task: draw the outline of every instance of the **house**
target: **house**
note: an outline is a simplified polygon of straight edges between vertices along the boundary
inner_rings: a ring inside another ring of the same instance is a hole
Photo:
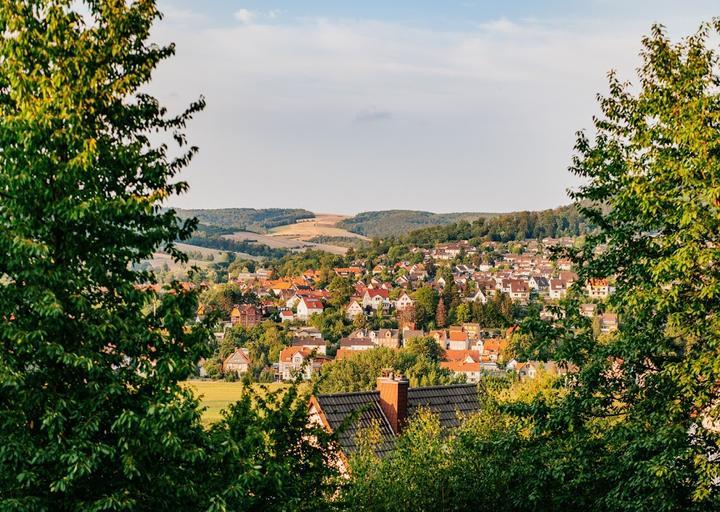
[[[472,363],[481,361],[481,357],[480,352],[471,349],[467,350],[449,350],[444,351],[443,360],[447,362],[461,362]]]
[[[376,390],[347,393],[313,395],[310,402],[309,417],[313,423],[321,425],[330,432],[338,432],[339,453],[338,462],[342,471],[348,472],[348,458],[358,449],[357,440],[359,431],[373,425],[379,429],[379,441],[375,448],[377,455],[383,457],[393,450],[395,437],[401,433],[407,422],[417,415],[419,410],[427,410],[436,415],[443,429],[459,426],[465,417],[478,411],[480,407],[477,386],[473,384],[467,384],[418,388],[410,388],[408,380],[401,375],[396,375],[385,369],[377,380]],[[353,415],[357,415],[353,422],[348,423]]]
[[[281,322],[289,322],[294,320],[294,315],[292,311],[290,310],[284,310],[279,313],[279,314]]]
[[[597,305],[590,303],[580,304],[580,314],[585,317],[591,319],[595,316],[597,309]]]
[[[231,325],[240,325],[243,327],[250,328],[262,322],[262,315],[260,310],[253,305],[249,304],[243,304],[238,306],[234,306],[231,312]]]
[[[363,307],[370,307],[375,310],[382,307],[385,307],[385,305],[390,305],[389,297],[389,293],[386,289],[380,288],[373,289],[367,289],[363,297]]]
[[[550,299],[562,299],[567,292],[567,284],[565,280],[559,279],[549,279],[549,295]]]
[[[520,280],[510,280],[508,288],[508,292],[510,296],[513,301],[521,303],[525,303],[529,300],[529,296],[530,290],[527,282]]]
[[[479,302],[483,304],[487,304],[487,297],[485,293],[484,293],[482,289],[478,289],[474,294],[469,297],[468,296],[465,300],[468,302]]]
[[[449,334],[448,346],[448,350],[469,350],[470,344],[468,333],[463,330],[454,329],[450,329]]]
[[[325,356],[317,353],[303,346],[291,346],[281,350],[278,368],[279,376],[280,380],[291,380],[295,379],[297,375],[301,373],[304,380],[310,380],[313,374],[320,370],[321,366],[330,359]]]
[[[345,309],[347,319],[352,320],[359,315],[364,315],[364,311],[363,307],[359,304],[357,300],[353,300]]]
[[[249,369],[251,363],[247,349],[243,348],[238,348],[224,360],[222,364],[222,372],[225,374],[235,374],[238,376],[245,374]]]
[[[325,341],[323,339],[311,338],[296,338],[292,340],[291,346],[296,347],[302,347],[321,355],[326,355],[327,346]]]
[[[490,339],[485,339],[483,345],[483,355],[490,361],[495,362],[499,359],[501,354],[507,346],[507,341],[503,339],[497,338]]]
[[[586,287],[587,294],[590,299],[606,299],[610,294],[610,287],[609,283],[607,279],[590,279],[587,284]]]
[[[425,335],[424,331],[420,330],[413,329],[406,326],[401,330],[404,345],[409,339],[424,337]]]
[[[539,294],[544,294],[548,293],[549,289],[549,281],[546,277],[540,276],[531,276],[528,281],[529,288]]]
[[[385,272],[386,268],[384,265],[378,264],[372,269],[372,275],[379,275]]]
[[[541,361],[530,361],[523,363],[516,363],[515,370],[521,380],[528,379],[533,379],[537,377],[538,373],[543,372],[551,374],[563,374],[567,373],[566,369],[560,369],[556,363],[552,361],[543,362]]]
[[[363,270],[359,267],[347,267],[345,268],[334,268],[334,272],[341,277],[349,277],[358,278],[362,276]]]
[[[291,333],[293,334],[294,338],[311,338],[322,339],[323,337],[322,332],[318,329],[314,327],[308,326],[303,327],[294,327],[290,329]]]
[[[374,331],[372,337],[377,346],[381,346],[389,348],[396,349],[400,347],[400,343],[399,332],[397,329],[381,329],[377,331]]]
[[[482,371],[481,362],[451,361],[443,361],[439,363],[441,368],[449,370],[455,374],[464,377],[466,382],[471,383],[478,383],[480,380]]]
[[[411,284],[411,279],[406,275],[402,275],[395,279],[395,284],[399,286],[399,287],[406,288]]]
[[[398,311],[405,311],[409,309],[414,308],[414,302],[406,292],[403,292],[400,296],[395,303],[395,306]]]
[[[304,297],[297,303],[297,312],[296,317],[301,320],[307,320],[311,316],[317,314],[321,314],[324,309],[322,302],[320,300]]]
[[[607,333],[612,332],[617,330],[619,326],[618,316],[614,313],[603,313],[600,318],[600,329],[602,333]]]
[[[467,335],[471,341],[480,339],[480,335],[481,327],[479,323],[462,323],[462,330],[469,334]]]
[[[286,300],[285,305],[286,308],[291,309],[296,308],[299,302],[302,298],[301,296],[296,293],[294,293],[291,297]]]
[[[340,349],[344,349],[354,351],[367,350],[375,348],[376,344],[369,338],[365,337],[359,337],[357,338],[344,338],[340,339]]]
[[[559,278],[564,281],[569,285],[577,281],[578,280],[578,276],[575,272],[568,270],[561,270],[558,274]]]

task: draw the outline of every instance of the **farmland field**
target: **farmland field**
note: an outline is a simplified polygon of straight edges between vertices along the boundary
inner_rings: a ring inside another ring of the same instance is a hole
[[[201,405],[206,408],[203,414],[203,421],[208,424],[216,422],[222,418],[221,414],[221,410],[228,408],[230,404],[238,400],[242,395],[244,385],[240,382],[213,381],[207,380],[194,380],[184,382],[183,385],[192,389],[197,397],[200,398]],[[256,392],[263,394],[263,388],[267,388],[270,391],[287,388],[290,385],[283,383],[273,383],[271,384],[254,384],[252,385]]]
[[[346,216],[333,214],[316,214],[315,218],[277,227],[271,230],[270,234],[273,236],[281,236],[292,237],[301,240],[308,240],[317,236],[340,237],[352,237],[367,241],[369,238],[363,236],[343,229],[336,226],[337,223],[349,217]]]
[[[369,239],[334,226],[338,221],[347,217],[338,215],[326,214],[320,214],[314,219],[281,226],[274,228],[267,234],[261,234],[245,231],[239,231],[232,234],[222,235],[226,238],[241,241],[253,241],[274,248],[285,249],[293,251],[300,251],[308,249],[314,249],[321,250],[335,254],[343,254],[347,253],[347,247],[325,243],[316,243],[308,240],[318,236],[339,237],[351,237],[360,240],[367,240]]]

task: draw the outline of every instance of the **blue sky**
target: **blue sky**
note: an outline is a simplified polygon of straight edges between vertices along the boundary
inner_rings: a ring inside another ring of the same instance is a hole
[[[159,67],[150,90],[174,110],[203,93],[209,106],[188,128],[190,141],[200,147],[200,154],[183,177],[190,182],[191,191],[171,203],[183,207],[303,207],[314,211],[346,213],[395,208],[437,211],[505,211],[547,208],[567,203],[566,190],[578,184],[567,171],[576,131],[590,127],[597,93],[606,91],[606,72],[613,67],[632,80],[641,38],[655,21],[665,24],[673,38],[687,34],[716,13],[711,2],[650,0],[532,1],[415,1],[159,0],[166,17],[155,29],[156,39],[177,43],[177,56]]]

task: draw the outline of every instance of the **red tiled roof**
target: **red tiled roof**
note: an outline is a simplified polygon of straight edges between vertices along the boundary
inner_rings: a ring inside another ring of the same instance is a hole
[[[440,367],[443,368],[448,369],[454,372],[479,372],[481,367],[479,362],[468,363],[461,361],[440,361]]]
[[[476,362],[480,362],[480,353],[476,350],[446,350],[444,354],[444,360],[448,362],[458,361],[462,361],[470,357]]]

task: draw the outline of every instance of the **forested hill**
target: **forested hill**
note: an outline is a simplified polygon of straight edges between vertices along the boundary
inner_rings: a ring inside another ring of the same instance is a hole
[[[439,214],[421,211],[396,210],[365,212],[339,222],[338,226],[353,232],[376,238],[401,238],[410,233],[414,237],[443,239],[449,236],[453,239],[480,237],[488,237],[504,241],[516,239],[535,238],[549,236],[576,236],[586,230],[585,221],[574,206],[570,205],[554,209],[505,213],[455,213]],[[458,230],[464,232],[467,236],[456,238],[451,237]],[[472,236],[467,235],[472,231]]]
[[[246,230],[261,233],[278,226],[295,223],[297,220],[315,218],[314,213],[304,209],[285,209],[277,208],[263,209],[241,208],[209,209],[176,209],[178,216],[182,218],[188,218],[197,217],[200,223],[212,226],[240,231]]]
[[[363,212],[340,222],[336,225],[349,231],[371,237],[379,237],[398,236],[425,227],[447,225],[463,220],[474,221],[480,218],[488,218],[498,215],[490,213],[472,212],[448,213],[441,214],[423,211],[401,210],[389,210],[385,211],[375,211]]]
[[[591,227],[586,219],[581,215],[576,206],[569,205],[558,208],[539,211],[527,211],[502,214],[487,218],[481,217],[472,222],[464,220],[448,225],[430,227],[413,231],[398,238],[404,243],[420,246],[425,246],[449,241],[481,239],[505,242],[515,240],[535,239],[548,237],[578,236],[587,232]]]

